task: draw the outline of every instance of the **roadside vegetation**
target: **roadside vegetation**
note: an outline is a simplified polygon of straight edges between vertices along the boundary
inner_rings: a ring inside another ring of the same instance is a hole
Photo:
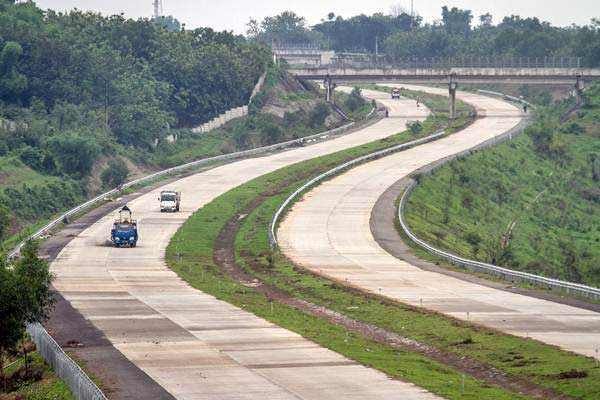
[[[49,271],[48,264],[37,256],[37,243],[29,242],[23,248],[19,259],[10,263],[2,257],[0,263],[0,399],[12,400],[23,399],[39,400],[44,399],[73,399],[65,384],[58,379],[35,350],[35,346],[28,338],[26,331],[26,324],[43,322],[48,316],[54,302],[50,287],[52,277]]]
[[[177,30],[178,22],[170,17],[155,21],[126,19],[121,16],[105,17],[94,13],[72,11],[65,14],[40,10],[34,3],[0,0],[0,149],[0,243],[13,244],[31,232],[32,226],[91,197],[128,180],[161,169],[197,159],[260,146],[318,132],[343,124],[342,119],[320,99],[320,93],[309,85],[307,90],[281,70],[272,66],[269,49],[255,42],[227,32],[216,32],[208,28]],[[265,87],[250,106],[250,116],[232,121],[224,127],[202,135],[192,133],[191,128],[209,120],[230,108],[248,103],[251,92],[260,75],[268,71]],[[361,103],[356,111],[360,113],[366,108]]]
[[[174,236],[167,250],[167,260],[171,268],[192,286],[300,334],[309,339],[364,364],[381,370],[393,377],[410,381],[449,399],[512,398],[526,398],[529,394],[546,390],[548,398],[561,394],[580,399],[594,399],[600,395],[600,372],[595,361],[531,340],[511,336],[434,313],[361,293],[310,273],[296,266],[280,254],[270,252],[268,240],[268,227],[272,214],[288,195],[312,177],[344,161],[412,138],[414,134],[406,132],[389,139],[300,163],[253,180],[219,197],[195,213]],[[443,355],[435,360],[419,352],[397,348],[350,329],[332,320],[318,317],[307,311],[291,306],[277,296],[244,285],[236,275],[222,266],[219,260],[227,251],[232,252],[237,269],[285,296],[325,307],[340,314],[430,346]],[[521,385],[524,395],[518,395],[513,388],[495,386],[473,370],[463,369],[452,360],[457,356],[480,365]],[[234,220],[239,224],[229,237],[222,234]],[[425,124],[424,134],[431,133],[440,126],[431,125],[431,117]]]
[[[265,18],[261,21],[251,20],[247,26],[247,36],[268,45],[307,45],[334,50],[338,53],[376,53],[376,49],[388,60],[440,59],[447,58],[484,63],[499,59],[529,57],[540,61],[547,57],[581,57],[582,66],[600,66],[600,21],[592,17],[589,24],[581,26],[573,24],[565,27],[555,26],[536,17],[506,16],[499,20],[489,13],[474,15],[472,10],[445,6],[441,8],[440,19],[430,23],[424,22],[422,17],[401,6],[394,6],[387,12],[380,12],[369,16],[363,14],[345,18],[330,11],[321,22],[313,26],[308,26],[305,18],[290,11]]]
[[[600,118],[600,85],[595,84],[586,93],[586,104],[572,113],[573,100],[565,100],[538,111],[533,124],[520,136],[507,143],[484,150],[452,162],[428,175],[420,177],[418,185],[410,197],[406,212],[406,219],[412,230],[421,238],[446,250],[462,256],[540,275],[599,287],[600,283],[600,138],[596,127]]]

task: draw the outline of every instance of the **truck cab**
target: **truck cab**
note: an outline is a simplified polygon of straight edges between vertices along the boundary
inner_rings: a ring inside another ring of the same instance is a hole
[[[400,99],[401,97],[401,89],[399,88],[393,88],[391,92],[391,98],[394,99]]]
[[[119,212],[119,218],[113,224],[111,232],[111,242],[117,247],[121,247],[125,246],[132,247],[136,247],[138,238],[137,221],[133,220],[131,210],[125,205]]]
[[[174,190],[162,190],[158,199],[160,203],[160,208],[161,212],[178,212],[180,208],[181,193]]]

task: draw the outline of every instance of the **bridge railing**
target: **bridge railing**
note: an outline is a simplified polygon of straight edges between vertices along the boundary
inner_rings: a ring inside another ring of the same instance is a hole
[[[333,58],[329,64],[322,64],[321,67],[346,68],[392,68],[415,69],[439,69],[462,68],[541,68],[550,69],[554,68],[567,69],[581,68],[581,59],[578,57],[486,57],[482,56],[443,58],[438,57],[426,58],[395,58],[387,56],[361,55],[354,56],[338,56]],[[289,67],[304,67],[309,65],[293,64]]]

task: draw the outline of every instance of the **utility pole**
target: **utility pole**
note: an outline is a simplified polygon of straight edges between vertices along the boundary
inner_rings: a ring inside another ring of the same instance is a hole
[[[378,56],[378,36],[376,36],[375,39],[375,55]]]
[[[163,12],[162,0],[155,0],[153,1],[154,13],[154,18],[158,18],[158,17],[162,16]]]

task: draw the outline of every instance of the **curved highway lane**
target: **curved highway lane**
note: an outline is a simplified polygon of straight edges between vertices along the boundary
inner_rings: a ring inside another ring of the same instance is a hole
[[[364,94],[388,105],[392,116],[364,129],[332,140],[263,157],[238,161],[182,179],[167,186],[182,192],[183,201],[180,214],[160,213],[157,200],[159,188],[128,203],[139,223],[140,239],[136,248],[124,249],[107,246],[107,240],[116,211],[104,217],[79,234],[59,254],[50,267],[56,277],[54,285],[72,306],[106,336],[120,352],[177,399],[341,399],[436,399],[434,395],[409,383],[390,379],[384,374],[361,365],[249,313],[190,287],[166,266],[164,256],[169,239],[193,212],[223,193],[252,179],[291,164],[380,139],[405,130],[407,121],[426,117],[427,109],[417,108],[412,100],[392,101],[384,94],[365,90]]]
[[[305,195],[302,200],[296,203],[280,226],[278,236],[281,250],[296,263],[334,279],[348,282],[354,286],[416,306],[421,306],[459,318],[465,319],[515,335],[533,338],[584,355],[598,357],[597,349],[600,345],[600,314],[595,312],[486,287],[441,274],[422,270],[390,255],[376,243],[370,229],[371,212],[377,200],[390,186],[413,171],[435,161],[463,151],[505,132],[517,125],[521,119],[519,110],[506,102],[470,93],[458,92],[458,98],[477,107],[479,115],[487,115],[464,130],[441,140],[419,146],[355,168],[344,174],[326,182]],[[429,93],[446,94],[446,90],[421,88]]]

